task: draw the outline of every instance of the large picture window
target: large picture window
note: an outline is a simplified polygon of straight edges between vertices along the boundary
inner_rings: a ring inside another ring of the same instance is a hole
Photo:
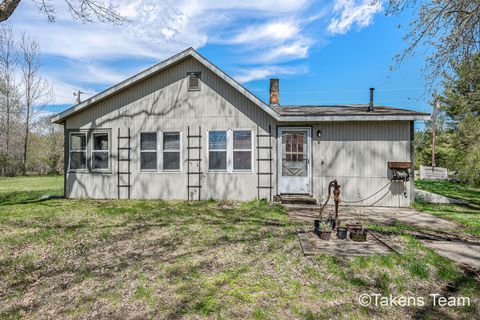
[[[163,171],[180,171],[181,155],[181,143],[180,132],[163,132],[163,160],[162,158],[163,165]]]
[[[227,131],[209,131],[208,138],[208,146],[209,166],[209,170],[215,171],[216,170],[227,170]]]
[[[140,170],[157,170],[157,133],[153,132],[145,132],[140,134]]]
[[[95,131],[92,135],[92,139],[93,143],[92,148],[92,170],[109,170],[110,166],[110,156],[109,152],[110,148],[109,143],[109,133],[95,133]]]
[[[252,131],[248,130],[233,130],[233,170],[237,170],[241,171],[243,170],[247,171],[251,171],[252,167]]]
[[[69,154],[69,166],[70,170],[86,170],[87,154],[87,136],[85,132],[80,132],[76,133],[70,133]]]

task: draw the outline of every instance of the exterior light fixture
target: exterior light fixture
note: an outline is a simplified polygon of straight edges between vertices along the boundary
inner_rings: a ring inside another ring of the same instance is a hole
[[[322,131],[321,130],[317,130],[317,137],[319,137],[319,139],[322,135]]]

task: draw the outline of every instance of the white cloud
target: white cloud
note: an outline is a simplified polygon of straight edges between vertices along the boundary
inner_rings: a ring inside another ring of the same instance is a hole
[[[312,3],[316,0],[257,0],[253,1],[235,0],[115,0],[118,10],[131,21],[120,25],[114,25],[101,23],[83,24],[73,20],[67,11],[63,0],[55,0],[57,19],[55,23],[48,23],[46,17],[39,13],[33,1],[22,1],[12,19],[14,28],[38,39],[42,52],[51,62],[45,65],[44,72],[53,82],[57,93],[56,104],[74,103],[73,90],[80,88],[87,92],[93,92],[112,85],[141,70],[140,67],[151,65],[189,47],[200,48],[210,43],[232,47],[232,53],[230,69],[243,69],[238,74],[240,80],[245,82],[277,75],[289,75],[305,72],[306,68],[287,66],[288,62],[307,58],[312,47],[320,41],[321,33],[315,31],[316,37],[312,37],[312,24],[326,17],[329,6],[321,4],[312,10]],[[343,11],[351,10],[351,6],[335,5],[335,13],[343,16]],[[359,18],[355,18],[353,23],[361,25]]]
[[[297,66],[293,67],[287,66],[260,66],[262,67],[243,69],[238,71],[234,77],[238,82],[244,83],[256,80],[264,79],[273,76],[285,76],[303,73],[307,72],[307,66]]]
[[[355,25],[360,29],[367,27],[373,22],[374,15],[382,11],[382,4],[380,0],[335,0],[333,12],[336,14],[331,20],[327,28],[328,31],[333,34],[345,34]]]
[[[231,43],[249,43],[263,41],[273,42],[278,41],[282,42],[283,41],[288,40],[298,35],[301,30],[298,24],[292,21],[275,21],[267,23],[248,27],[232,39]]]
[[[278,46],[273,48],[264,54],[260,54],[256,60],[257,61],[265,63],[278,62],[300,59],[307,57],[310,46],[310,42],[308,40],[304,39],[287,44]]]

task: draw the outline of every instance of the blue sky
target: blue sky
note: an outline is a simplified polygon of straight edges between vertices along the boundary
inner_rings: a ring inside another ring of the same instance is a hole
[[[100,23],[84,24],[70,18],[62,0],[55,0],[58,21],[48,24],[46,17],[40,14],[32,0],[21,2],[10,22],[16,33],[24,32],[40,42],[43,60],[42,72],[53,85],[56,93],[55,105],[46,110],[53,112],[61,111],[74,103],[73,91],[79,89],[87,93],[81,98],[86,98],[188,47],[193,47],[215,64],[234,77],[264,101],[268,99],[268,78],[280,77],[280,102],[284,105],[367,103],[370,86],[376,87],[376,103],[427,112],[431,110],[421,72],[425,58],[419,55],[394,71],[390,71],[394,57],[405,45],[402,37],[412,16],[407,12],[398,17],[385,17],[386,1],[362,0],[338,0],[324,1],[302,0],[229,0],[114,0],[118,10],[131,21],[118,26]]]

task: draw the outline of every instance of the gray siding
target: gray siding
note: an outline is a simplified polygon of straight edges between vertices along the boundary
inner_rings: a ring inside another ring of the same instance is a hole
[[[66,195],[70,197],[113,198],[117,196],[116,158],[117,140],[117,129],[121,128],[122,135],[126,135],[128,126],[132,133],[132,198],[171,199],[187,199],[186,148],[187,127],[190,126],[194,134],[198,134],[198,127],[202,126],[202,158],[206,160],[206,130],[239,128],[257,130],[257,123],[261,133],[266,133],[269,124],[275,132],[274,120],[257,106],[193,58],[190,58],[137,85],[114,96],[85,111],[66,120],[66,129],[91,129],[112,128],[112,174],[67,172]],[[183,163],[181,173],[161,173],[139,172],[139,139],[141,131],[161,131],[182,131]],[[257,197],[257,175],[253,173],[205,173],[202,183],[202,198],[250,200]],[[201,71],[201,90],[192,92],[187,91],[187,72]],[[202,171],[206,172],[206,162],[202,161]],[[254,170],[258,169],[255,161]]]
[[[127,128],[131,129],[132,163],[131,172],[132,198],[161,199],[187,199],[187,189],[186,159],[187,153],[187,128],[191,126],[192,134],[198,134],[198,127],[202,126],[202,159],[201,170],[205,173],[202,179],[202,199],[224,199],[249,200],[257,197],[257,172],[259,168],[255,160],[253,173],[207,173],[207,130],[224,129],[252,129],[256,135],[258,124],[261,134],[267,133],[269,124],[275,137],[279,124],[252,102],[196,60],[190,58],[68,119],[65,124],[66,130],[111,130],[111,173],[92,173],[66,172],[65,193],[67,197],[117,198],[117,132],[120,127],[122,136],[127,134]],[[325,199],[328,182],[336,178],[342,186],[342,200],[353,201],[370,196],[388,183],[389,172],[387,166],[387,161],[410,161],[410,122],[378,122],[341,122],[309,124],[312,128],[313,141],[312,145],[313,195],[319,199]],[[141,131],[182,131],[182,173],[139,172],[139,140]],[[365,201],[354,203],[358,205],[409,206],[411,184],[406,185],[406,198],[402,182],[393,184]],[[187,72],[201,71],[201,90],[192,92],[187,91]],[[273,139],[273,194],[277,194],[276,172],[277,166],[276,138]],[[261,162],[261,172],[268,172],[268,162]],[[261,176],[261,185],[268,185],[269,176]],[[267,158],[269,150],[263,149],[260,158]],[[265,188],[260,196],[266,199],[269,193]],[[254,139],[254,159],[258,157],[255,150],[258,139]],[[120,171],[125,171],[127,163],[123,163]],[[322,130],[322,137],[317,137],[317,130]],[[122,198],[126,197],[126,189],[122,189]],[[269,142],[265,138],[263,146]]]
[[[390,172],[387,165],[387,161],[410,161],[410,122],[404,121],[402,122],[360,122],[326,123],[313,125],[313,144],[312,148],[313,154],[313,193],[326,200],[326,188],[331,180],[336,179],[341,186],[341,198],[347,201],[356,201],[370,196],[389,183]],[[410,182],[405,186],[400,182],[395,182],[375,195],[364,201],[354,203],[358,205],[397,206],[408,206],[410,202]],[[323,131],[321,137],[317,137],[317,130]]]

